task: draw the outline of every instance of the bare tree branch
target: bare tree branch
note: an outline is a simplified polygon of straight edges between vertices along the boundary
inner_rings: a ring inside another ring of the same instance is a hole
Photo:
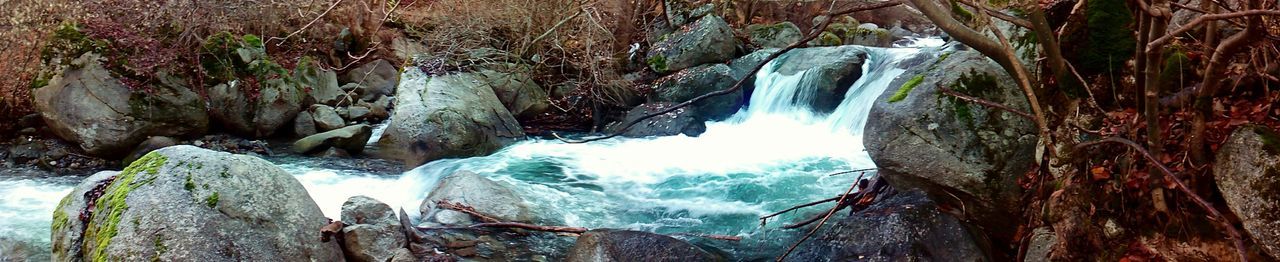
[[[1194,192],[1166,166],[1157,159],[1149,152],[1137,143],[1127,139],[1119,137],[1110,137],[1101,140],[1082,143],[1075,146],[1075,151],[1079,151],[1086,148],[1104,143],[1117,143],[1129,146],[1147,158],[1149,163],[1154,166],[1172,180],[1177,186],[1179,191],[1185,194],[1196,204],[1210,214],[1210,220],[1216,222],[1225,230],[1236,246],[1240,261],[1248,261],[1246,248],[1240,234],[1231,223],[1223,214],[1219,212],[1207,201]]]
[[[1248,10],[1236,12],[1219,14],[1205,15],[1198,17],[1191,22],[1170,33],[1150,42],[1145,49],[1148,52],[1155,52],[1161,46],[1167,43],[1177,36],[1188,32],[1195,29],[1204,23],[1213,21],[1251,16],[1280,16],[1280,10]]]

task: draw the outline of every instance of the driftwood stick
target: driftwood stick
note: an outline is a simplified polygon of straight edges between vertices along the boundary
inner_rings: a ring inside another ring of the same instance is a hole
[[[730,241],[739,241],[743,238],[738,236],[722,235],[710,234],[690,233],[674,233],[673,236],[688,236],[695,237],[712,239]]]
[[[1186,195],[1196,204],[1210,214],[1210,220],[1218,223],[1232,240],[1236,246],[1239,258],[1243,261],[1247,261],[1247,251],[1240,233],[1235,228],[1230,221],[1207,201],[1194,192],[1166,166],[1153,156],[1144,148],[1135,142],[1121,137],[1110,137],[1101,140],[1083,143],[1076,145],[1075,150],[1077,152],[1085,148],[1104,143],[1117,143],[1129,146],[1147,158],[1150,164],[1156,167],[1176,184],[1179,191]]]
[[[463,204],[457,203],[452,203],[447,200],[441,200],[436,203],[438,207],[446,209],[453,210],[464,213],[477,218],[484,222],[489,223],[497,223],[502,221],[481,213],[477,211],[472,207]]]
[[[782,255],[775,261],[781,262],[802,243],[818,231],[822,226],[836,211],[844,206],[843,204],[845,199],[859,183],[855,182],[846,191],[838,201],[839,204],[828,211],[818,224],[803,237],[795,243]]]
[[[570,233],[580,234],[589,230],[582,227],[545,226],[514,222],[498,222],[496,223],[480,223],[471,225],[472,228],[517,228],[536,231]]]

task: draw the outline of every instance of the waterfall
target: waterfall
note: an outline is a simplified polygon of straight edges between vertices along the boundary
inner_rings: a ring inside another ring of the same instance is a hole
[[[808,70],[785,75],[776,71],[778,63],[787,63],[786,56],[772,62],[756,74],[755,87],[748,106],[727,120],[707,123],[707,131],[698,137],[676,136],[648,138],[618,138],[584,144],[567,144],[554,140],[535,139],[517,143],[489,156],[437,161],[418,167],[402,176],[397,184],[411,185],[420,194],[405,198],[404,206],[411,212],[441,177],[455,170],[469,170],[509,183],[538,210],[546,210],[556,219],[568,225],[591,227],[628,228],[661,232],[679,230],[734,235],[749,235],[759,231],[754,217],[782,208],[841,193],[857,176],[828,176],[831,172],[874,167],[862,146],[862,130],[872,104],[904,70],[897,63],[919,51],[913,48],[877,48],[844,46],[839,48],[862,48],[866,54],[860,78],[849,88],[843,100],[832,113],[818,113],[799,101],[806,101],[816,95],[815,87],[805,81]]]
[[[816,95],[813,85],[805,80],[809,70],[788,75],[775,71],[786,59],[776,60],[757,73],[750,105],[725,121],[707,123],[707,131],[698,137],[674,136],[648,138],[617,138],[585,144],[567,144],[551,139],[533,139],[517,143],[488,156],[434,161],[395,177],[351,168],[334,167],[331,162],[359,162],[364,160],[293,157],[267,157],[298,178],[328,217],[338,218],[342,203],[350,196],[367,195],[417,215],[418,204],[442,177],[463,169],[508,183],[531,207],[561,224],[594,228],[625,228],[663,233],[684,232],[743,236],[744,240],[727,250],[739,254],[777,250],[777,234],[764,233],[777,226],[759,227],[757,216],[841,193],[858,177],[854,175],[829,176],[831,172],[874,167],[862,146],[862,130],[872,104],[904,70],[897,63],[919,51],[914,48],[863,48],[866,54],[861,74],[832,113],[819,113],[796,101],[808,101]],[[0,235],[15,237],[47,250],[52,209],[81,177],[23,177],[0,177]],[[790,221],[806,214],[791,213],[772,221]],[[936,40],[920,39],[926,45],[937,45]]]

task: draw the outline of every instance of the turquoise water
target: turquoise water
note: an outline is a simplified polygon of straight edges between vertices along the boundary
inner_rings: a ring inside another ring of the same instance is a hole
[[[764,70],[758,74],[750,107],[724,121],[707,123],[707,131],[698,137],[619,138],[584,144],[566,144],[555,140],[535,139],[519,142],[489,156],[435,161],[402,174],[325,164],[331,160],[308,158],[268,158],[298,178],[327,216],[338,218],[342,202],[353,195],[366,195],[405,209],[415,217],[420,202],[441,177],[464,169],[510,183],[534,209],[566,225],[593,228],[621,228],[667,233],[720,234],[744,237],[742,242],[692,239],[696,243],[713,246],[735,254],[737,258],[765,258],[782,250],[797,233],[778,229],[781,225],[821,211],[825,206],[813,207],[809,211],[783,215],[762,228],[757,217],[803,203],[831,197],[843,192],[857,178],[857,174],[829,176],[833,172],[874,167],[862,145],[862,125],[873,101],[902,70],[895,63],[916,52],[915,48],[890,49],[866,48],[869,62],[864,64],[863,75],[846,94],[846,99],[833,114],[817,114],[793,102],[790,96],[810,90],[798,84],[801,74],[788,76]],[[48,250],[50,219],[55,205],[82,177],[0,177],[0,234],[31,243],[41,250]]]

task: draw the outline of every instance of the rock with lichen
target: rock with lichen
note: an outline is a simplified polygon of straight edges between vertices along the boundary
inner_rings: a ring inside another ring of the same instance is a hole
[[[918,63],[892,81],[875,102],[867,117],[864,140],[869,155],[879,168],[880,175],[896,187],[906,189],[921,188],[935,200],[954,206],[966,206],[979,222],[994,226],[1013,218],[1011,211],[1020,208],[1018,202],[1024,191],[1016,181],[1033,165],[1037,138],[1035,123],[1030,120],[1006,111],[972,104],[938,93],[941,87],[1009,106],[1014,109],[1028,112],[1029,104],[1013,79],[996,63],[974,50],[950,51],[915,59]]]
[[[693,23],[686,25],[666,36],[660,41],[654,44],[647,54],[646,62],[652,70],[661,73],[671,72],[704,64],[725,62],[732,59],[738,42],[734,37],[732,28],[720,17],[713,15],[707,15]]]
[[[55,261],[135,261],[144,260],[167,261],[339,261],[343,257],[337,243],[322,243],[316,234],[326,223],[326,219],[301,184],[285,171],[264,160],[250,156],[211,151],[190,146],[173,146],[151,152],[119,172],[103,172],[86,179],[62,200],[53,214],[52,230],[53,254]]]
[[[1264,251],[1274,257],[1280,257],[1280,135],[1268,127],[1249,125],[1237,129],[1218,150],[1214,167],[1214,174],[1218,187],[1231,211],[1240,218],[1245,230]]]
[[[32,90],[32,98],[36,108],[53,133],[64,139],[75,143],[88,153],[101,156],[124,156],[136,145],[151,136],[191,137],[200,135],[207,131],[210,120],[205,113],[205,105],[201,98],[180,79],[162,73],[157,84],[150,84],[144,89],[131,88],[104,66],[104,59],[97,54],[91,52],[82,54],[71,60],[47,80],[47,84]]]

